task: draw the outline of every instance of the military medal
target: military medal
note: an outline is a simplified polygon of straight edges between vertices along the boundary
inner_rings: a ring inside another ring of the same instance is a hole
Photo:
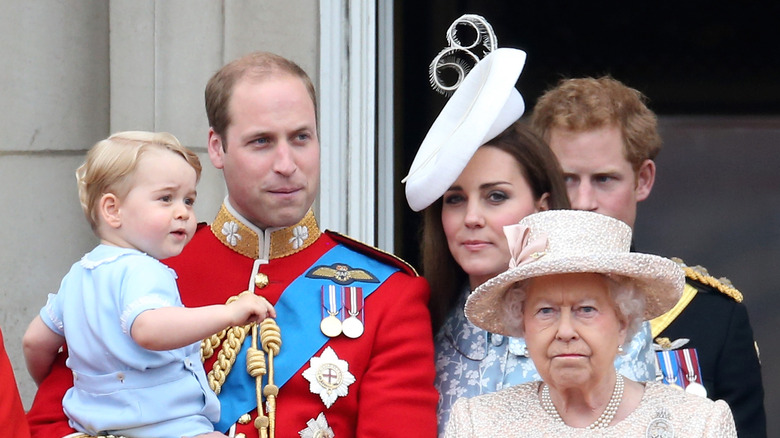
[[[702,385],[695,381],[692,381],[686,386],[685,391],[691,394],[706,398],[707,394],[706,388]]]
[[[349,317],[344,320],[343,325],[343,332],[347,337],[355,339],[361,336],[364,331],[364,325],[360,318],[363,313],[363,302],[362,288],[358,287],[343,287],[345,295],[344,300]]]
[[[661,368],[659,362],[659,357],[657,352],[655,355],[655,365],[656,379],[655,377],[656,382],[658,382],[662,383],[664,376]]]
[[[338,397],[342,397],[348,395],[348,386],[355,382],[355,377],[348,370],[348,363],[344,360],[339,359],[332,348],[328,345],[322,353],[320,357],[312,357],[310,360],[310,367],[302,373],[303,377],[310,382],[310,391],[315,394],[319,395],[326,407],[329,408],[334,404]]]
[[[682,366],[683,368],[683,374],[687,382],[685,389],[686,392],[703,397],[707,397],[707,392],[704,386],[699,381],[701,378],[701,373],[698,362],[698,357],[695,349],[683,349],[681,352],[683,356]]]
[[[666,384],[677,389],[683,389],[678,383],[678,378],[677,374],[678,366],[677,362],[672,354],[672,352],[668,350],[664,350],[659,353],[661,356],[663,363],[663,370],[664,380]]]
[[[680,378],[680,364],[676,356],[672,350],[679,348],[689,342],[689,339],[683,338],[672,341],[668,338],[664,337],[658,337],[653,345],[656,356],[656,372],[657,380],[677,389],[683,389],[684,382]]]
[[[331,314],[322,320],[320,326],[322,333],[329,337],[336,337],[340,335],[342,331],[342,323],[335,314]]]
[[[337,287],[334,285],[330,285],[321,287],[322,297],[323,318],[320,324],[320,326],[322,333],[329,337],[335,337],[340,335],[342,331],[342,325],[341,320],[338,315],[341,313],[340,297],[337,293]]]

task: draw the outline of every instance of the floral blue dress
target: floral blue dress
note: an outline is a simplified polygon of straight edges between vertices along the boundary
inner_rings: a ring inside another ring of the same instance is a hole
[[[438,407],[439,434],[442,438],[453,405],[457,399],[492,393],[511,386],[541,379],[531,359],[528,355],[524,339],[511,337],[490,333],[473,325],[464,315],[464,305],[470,291],[466,286],[459,300],[434,338],[435,350],[436,374],[435,385],[440,395]],[[635,381],[649,381],[655,378],[655,361],[649,324],[645,321],[626,349],[624,354],[616,357],[615,366],[619,373]]]

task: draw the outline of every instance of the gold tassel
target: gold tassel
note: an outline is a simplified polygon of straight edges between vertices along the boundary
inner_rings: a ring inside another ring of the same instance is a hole
[[[247,370],[250,376],[255,378],[256,385],[257,407],[257,417],[254,424],[255,428],[258,429],[261,438],[268,438],[268,431],[269,419],[265,415],[263,408],[262,393],[262,379],[266,372],[266,365],[264,353],[258,349],[257,336],[257,323],[252,324],[252,346],[247,352]]]
[[[260,325],[260,337],[263,350],[268,354],[268,383],[265,387],[263,393],[266,396],[269,422],[269,438],[275,438],[276,399],[279,389],[274,383],[274,375],[273,358],[279,353],[282,342],[279,327],[274,320],[270,318],[266,318]]]

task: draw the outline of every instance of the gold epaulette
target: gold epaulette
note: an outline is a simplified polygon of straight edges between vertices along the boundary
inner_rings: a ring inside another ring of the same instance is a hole
[[[417,277],[419,274],[414,267],[404,260],[393,254],[367,244],[349,236],[331,230],[327,230],[327,233],[337,241],[364,254],[374,256],[387,264],[398,267],[405,271],[410,275]]]
[[[680,258],[672,258],[685,272],[686,277],[705,285],[709,286],[730,297],[740,304],[743,300],[743,296],[741,292],[734,288],[730,280],[724,277],[718,278],[713,277],[708,273],[707,269],[701,266],[687,266]]]

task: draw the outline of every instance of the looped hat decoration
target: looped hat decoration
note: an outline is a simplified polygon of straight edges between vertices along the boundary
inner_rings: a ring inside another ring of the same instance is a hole
[[[438,72],[447,66],[463,72],[464,78],[451,87],[456,89],[432,125],[418,150],[407,176],[402,180],[410,207],[416,212],[427,207],[443,195],[461,173],[475,152],[479,147],[495,137],[520,118],[525,110],[523,98],[515,86],[526,60],[526,53],[522,50],[507,48],[495,48],[496,39],[489,24],[481,16],[465,15],[451,25],[447,38],[453,45],[439,53],[430,66],[431,82],[435,89],[439,83]],[[470,50],[481,43],[489,51],[467,74],[464,66],[453,61],[447,61],[448,54],[458,52],[477,58]],[[461,45],[453,31],[462,22],[472,26],[479,32],[487,32],[488,36],[482,36],[468,46]]]
[[[497,48],[497,38],[491,25],[482,16],[471,14],[464,14],[453,22],[448,29],[446,35],[449,46],[442,49],[429,66],[429,78],[432,88],[441,94],[448,96],[458,88],[473,66],[483,57]],[[473,40],[469,43],[459,38],[458,34],[462,27],[472,28],[474,35]],[[454,83],[448,85],[442,73],[448,70],[453,72],[456,76]],[[483,51],[481,58],[472,51],[482,45]]]

